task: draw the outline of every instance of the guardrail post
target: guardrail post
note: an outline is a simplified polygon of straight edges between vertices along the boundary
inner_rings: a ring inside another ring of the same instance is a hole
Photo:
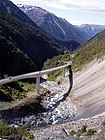
[[[40,77],[36,77],[36,90],[37,94],[40,94]]]
[[[65,67],[63,70],[63,77],[65,77],[66,69]]]

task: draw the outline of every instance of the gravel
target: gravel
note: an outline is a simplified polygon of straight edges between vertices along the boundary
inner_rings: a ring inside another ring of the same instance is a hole
[[[47,81],[41,84],[41,86],[48,88],[51,92],[51,94],[44,99],[43,103],[46,107],[48,111],[43,113],[38,113],[38,115],[35,115],[27,116],[23,118],[17,118],[9,120],[8,121],[9,125],[10,124],[18,126],[17,125],[29,124],[33,127],[37,126],[41,126],[49,124],[59,124],[67,122],[71,122],[74,118],[76,114],[76,108],[72,102],[71,101],[69,95],[71,93],[66,92],[68,91],[68,85],[64,84],[59,85],[55,82]],[[65,99],[64,97],[67,93],[67,97]]]

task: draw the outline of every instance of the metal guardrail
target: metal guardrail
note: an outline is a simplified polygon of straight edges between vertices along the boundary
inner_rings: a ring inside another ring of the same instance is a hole
[[[61,69],[63,69],[63,75],[65,78],[65,69],[71,65],[73,63],[71,62],[66,64],[65,65],[53,68],[49,69],[36,72],[29,73],[21,75],[10,77],[9,77],[5,79],[0,80],[0,85],[8,83],[15,81],[22,80],[23,79],[36,78],[36,89],[37,93],[40,93],[40,77],[42,77],[44,75],[49,73],[50,72],[55,71]]]

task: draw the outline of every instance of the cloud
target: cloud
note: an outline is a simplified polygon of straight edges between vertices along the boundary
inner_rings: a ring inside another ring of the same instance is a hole
[[[60,3],[65,4],[70,4],[82,6],[97,6],[95,5],[100,6],[98,5],[103,6],[104,3],[105,5],[105,1],[103,0],[59,0]]]
[[[60,3],[64,5],[67,9],[79,11],[77,10],[81,11],[79,10],[83,11],[87,11],[90,12],[88,11],[97,12],[105,12],[105,5],[104,7],[105,3],[105,0],[86,0],[88,1],[82,0],[59,0]]]
[[[88,12],[92,12],[105,13],[105,7],[101,7],[97,6],[98,7],[93,6],[95,7],[91,6],[83,6],[70,4],[64,4],[67,10],[78,11]]]
[[[63,4],[58,1],[60,0],[10,0],[16,4],[22,4],[33,5],[43,7],[50,7],[58,9],[65,9],[66,8],[64,4],[63,6]]]
[[[20,4],[18,3],[32,5],[43,7],[46,7],[60,9],[65,10],[80,11],[97,12],[105,13],[105,0],[11,0],[14,2]]]

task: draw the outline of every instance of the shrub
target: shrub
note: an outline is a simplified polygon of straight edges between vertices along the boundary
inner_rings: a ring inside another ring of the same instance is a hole
[[[75,53],[73,60],[74,71],[76,71],[80,70],[87,64],[93,60],[96,59],[103,57],[105,54],[105,31],[103,31],[94,38],[92,38],[92,39],[81,46],[80,49],[78,49]]]
[[[104,122],[102,124],[105,128],[105,122]]]
[[[77,134],[75,130],[71,130],[70,135],[73,136]]]
[[[97,131],[93,129],[89,129],[87,133],[89,135],[94,135],[96,132]]]
[[[87,130],[86,131],[87,127],[86,125],[83,125],[81,129],[81,133],[85,133]]]
[[[11,100],[9,101],[14,100],[21,99],[25,98],[28,93],[35,91],[36,87],[36,85],[34,84],[32,84],[28,82],[23,82],[17,81],[19,82],[14,82],[2,85],[0,85],[0,90],[1,92],[9,97],[10,97]],[[5,102],[5,99],[4,100]]]
[[[70,53],[69,52],[65,52],[64,55],[61,55],[55,56],[51,59],[47,59],[47,60],[44,64],[43,69],[48,69],[60,66],[64,65],[66,62],[71,61],[72,57]],[[48,74],[49,79],[48,77],[48,80],[55,80],[58,76],[62,75],[63,71],[62,73],[62,70],[59,70],[51,72]]]
[[[16,128],[14,127],[12,127],[6,124],[1,120],[0,121],[0,136],[1,138],[8,137],[15,137],[16,138],[17,137],[22,138],[23,137],[29,139],[27,140],[32,140],[33,139],[33,135],[29,132],[27,130],[28,127],[26,126],[20,126]]]

